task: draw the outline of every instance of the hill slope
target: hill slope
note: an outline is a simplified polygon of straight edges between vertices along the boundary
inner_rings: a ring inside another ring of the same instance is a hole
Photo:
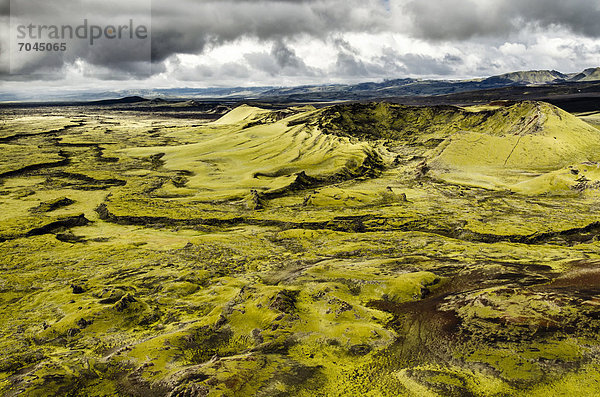
[[[403,147],[403,151],[424,157],[430,170],[429,174],[446,182],[463,183],[493,189],[509,189],[523,193],[539,193],[553,191],[568,191],[583,177],[573,169],[584,163],[594,163],[600,160],[600,134],[597,129],[574,116],[550,104],[538,102],[506,102],[490,106],[463,108],[448,106],[420,107],[409,107],[382,103],[365,105],[340,105],[324,110],[318,123],[321,129],[330,134],[356,137],[366,140],[386,139],[396,148]],[[589,177],[595,180],[600,176],[593,173]]]
[[[186,172],[187,177],[186,188],[171,187],[170,193],[193,194],[198,200],[228,200],[242,198],[253,189],[267,195],[279,194],[287,189],[294,189],[298,184],[306,186],[324,181],[342,180],[371,174],[381,167],[381,158],[367,142],[352,142],[348,139],[322,133],[301,123],[294,125],[297,117],[311,117],[315,110],[309,110],[295,116],[291,113],[280,113],[247,106],[240,106],[212,124],[210,132],[201,142],[182,146],[150,147],[125,150],[128,155],[138,158],[158,156],[166,169]]]
[[[585,70],[581,73],[576,75],[569,80],[576,81],[596,81],[600,80],[600,67],[596,68],[590,68]]]
[[[569,76],[554,70],[550,71],[546,70],[538,70],[534,71],[528,71],[514,72],[488,78],[482,81],[485,83],[495,83],[497,84],[502,83],[509,84],[513,83],[526,84],[543,84],[567,80]]]
[[[192,196],[200,200],[231,200],[243,198],[252,190],[268,195],[280,195],[286,190],[361,177],[373,177],[384,167],[393,168],[392,160],[399,162],[415,157],[423,158],[429,176],[450,183],[464,184],[492,189],[506,189],[528,194],[568,192],[581,184],[581,178],[600,179],[592,169],[585,175],[574,170],[582,165],[600,161],[600,131],[570,114],[547,103],[535,102],[502,102],[488,106],[463,108],[451,106],[415,107],[382,103],[338,105],[319,110],[302,108],[282,111],[272,111],[243,105],[235,109],[214,123],[199,138],[199,142],[181,146],[148,147],[125,150],[128,155],[137,158],[158,157],[165,168],[186,174],[185,187],[166,185],[156,194]]]

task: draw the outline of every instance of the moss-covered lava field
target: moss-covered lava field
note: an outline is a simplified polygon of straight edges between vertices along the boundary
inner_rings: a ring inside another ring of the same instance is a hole
[[[13,396],[597,396],[600,392],[600,120],[597,113],[573,115],[544,102],[499,102],[477,107],[412,107],[383,103],[341,104],[318,109],[308,106],[272,110],[242,105],[209,120],[105,109],[63,108],[3,109],[0,119],[0,395]]]

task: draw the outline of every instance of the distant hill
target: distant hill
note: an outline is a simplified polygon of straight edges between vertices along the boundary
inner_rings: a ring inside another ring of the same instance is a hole
[[[90,104],[105,105],[128,104],[141,103],[148,102],[151,100],[138,96],[129,96],[124,98],[116,99],[110,99],[90,102]]]
[[[508,85],[516,83],[521,84],[544,84],[556,82],[560,82],[568,80],[569,76],[554,70],[550,71],[546,70],[536,70],[534,71],[526,71],[514,72],[488,78],[488,79],[483,80],[483,83],[489,83],[500,84],[504,83]]]
[[[569,80],[574,81],[596,81],[600,80],[600,67],[596,68],[590,68],[583,71],[583,72],[578,74],[574,76]]]

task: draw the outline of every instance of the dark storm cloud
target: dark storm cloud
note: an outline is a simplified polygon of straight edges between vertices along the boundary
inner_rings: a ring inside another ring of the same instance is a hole
[[[10,0],[0,0],[0,16],[5,16],[9,15],[10,9]]]
[[[301,68],[305,68],[305,64],[301,59],[297,57],[296,53],[282,42],[276,42],[272,49],[271,54],[274,58],[279,66],[283,68],[286,67],[291,67],[296,69]]]
[[[216,67],[213,65],[204,65],[206,64],[197,65],[192,68],[185,68],[177,67],[174,73],[174,77],[181,81],[196,81],[200,80],[213,82],[211,85],[216,86],[221,85],[225,82],[229,82],[233,85],[240,81],[247,81],[251,76],[251,71],[247,66],[237,63],[226,63]],[[176,60],[174,63],[178,63]]]
[[[357,57],[350,53],[340,52],[337,57],[336,66],[336,74],[347,77],[368,76],[371,74],[367,67],[365,63]]]
[[[81,47],[75,55],[58,58],[43,53],[30,62],[22,65],[24,73],[34,74],[43,71],[56,71],[82,60],[104,79],[145,78],[152,63],[151,73],[171,72],[170,78],[205,81],[223,77],[219,68],[227,67],[231,76],[245,79],[256,70],[270,76],[305,76],[323,79],[334,77],[371,77],[407,75],[444,75],[478,73],[480,63],[499,69],[507,64],[498,58],[498,49],[505,43],[536,44],[544,31],[564,31],[573,38],[600,37],[600,0],[176,0],[162,1],[154,0],[152,6],[152,48],[146,52],[112,43],[99,44],[90,52]],[[33,15],[46,6],[49,11],[43,14],[56,15],[54,23],[79,23],[81,9],[92,15],[99,15],[108,20],[117,17],[135,18],[151,10],[133,6],[136,1],[96,0],[15,0],[27,15],[28,8]],[[237,45],[240,52],[237,62],[230,59],[209,60],[198,57],[200,65],[176,65],[178,54],[201,54],[225,44]],[[393,33],[406,38],[420,38],[415,45],[387,50],[373,42],[373,51],[365,49],[378,33]],[[596,58],[588,43],[573,49],[591,64]],[[256,39],[263,48],[250,53],[238,43],[248,38]],[[307,44],[329,49],[322,56],[324,62],[316,62]],[[0,21],[6,23],[10,0],[0,0]],[[6,48],[5,34],[0,29],[0,53]],[[294,50],[312,57],[321,69],[311,66],[311,58],[303,59]],[[5,71],[0,61],[0,76],[5,80]],[[470,54],[470,48],[477,48],[478,53]],[[444,56],[448,52],[465,55]],[[470,56],[480,60],[464,61]],[[523,65],[514,59],[512,65]],[[439,47],[439,54],[431,49]]]
[[[254,1],[233,0],[205,1],[178,0],[174,2],[154,3],[153,12],[153,61],[160,61],[175,53],[199,53],[209,44],[218,44],[249,36],[265,40],[278,40],[303,34],[321,39],[334,32],[347,32],[380,31],[386,28],[386,9],[379,0],[354,0]]]
[[[519,1],[513,0],[510,5],[515,12],[521,14],[523,18],[537,22],[543,26],[547,26],[555,24],[567,27],[574,32],[578,33],[591,37],[600,37],[600,3],[596,0],[550,0]]]
[[[333,40],[333,44],[341,51],[342,51],[354,54],[358,54],[358,50],[349,43],[348,41],[338,37]]]
[[[165,2],[154,1],[152,9],[152,45],[151,58],[155,65],[174,54],[200,54],[209,46],[215,46],[247,37],[255,37],[262,41],[280,42],[284,39],[305,34],[309,39],[324,38],[332,32],[350,32],[377,31],[385,28],[385,9],[380,0],[264,0],[257,1],[242,0],[172,0]],[[18,0],[20,14],[27,16],[52,15],[52,24],[80,23],[82,10],[90,15],[101,15],[109,21],[111,16],[136,18],[136,13],[144,10],[137,10],[127,2],[122,2],[112,8],[102,2],[62,0],[47,2]],[[92,53],[76,55],[97,67],[112,67],[121,71],[138,68],[135,63],[144,60],[137,56],[137,51],[123,51],[117,46],[107,45],[103,48],[96,47]],[[281,46],[273,54],[278,65],[301,70],[304,62]],[[40,56],[36,61],[40,68],[48,67],[48,57]],[[1,0],[0,12],[7,14],[9,1]],[[74,58],[64,57],[65,64],[74,62]],[[127,63],[128,58],[133,65]]]
[[[398,60],[403,64],[405,73],[419,75],[438,75],[443,76],[452,74],[454,71],[452,64],[458,62],[451,56],[447,56],[441,60],[429,56],[418,54],[409,54],[411,53],[398,56]]]
[[[89,0],[74,1],[64,0],[55,0],[51,2],[40,0],[20,0],[10,3],[11,24],[23,26],[25,32],[33,32],[34,36],[26,36],[14,41],[9,45],[8,33],[1,41],[0,50],[11,48],[12,60],[11,65],[14,72],[26,75],[55,74],[57,79],[63,77],[65,67],[84,60],[89,66],[88,70],[96,70],[102,73],[98,77],[102,79],[128,79],[149,76],[151,71],[150,39],[129,40],[126,32],[124,39],[116,38],[112,39],[100,38],[90,45],[91,28],[94,24],[99,31],[106,27],[127,24],[131,19],[133,28],[143,24],[149,30],[151,12],[149,0],[132,0],[122,6],[115,0],[96,2]],[[25,51],[17,50],[18,41],[32,44],[65,42],[66,51],[41,51],[37,50]],[[50,27],[55,27],[59,33],[64,25],[76,31],[87,24],[86,38],[71,38],[67,32],[66,37],[57,39],[49,36]],[[7,7],[6,0],[2,0],[1,11],[6,13]],[[14,39],[19,31],[15,29],[11,34]],[[45,32],[41,37],[38,29],[45,28]],[[0,73],[6,74],[8,68],[4,67]],[[32,30],[28,30],[28,26],[33,26]]]
[[[385,48],[383,53],[377,60],[377,64],[381,65],[386,75],[431,75],[446,76],[454,73],[456,66],[462,65],[462,58],[453,55],[447,54],[441,58],[436,58],[426,55],[412,53],[402,54],[398,54],[393,48]]]
[[[593,0],[499,0],[441,0],[435,1],[411,0],[401,9],[413,19],[410,28],[412,34],[426,39],[441,40],[464,40],[476,36],[504,36],[510,33],[519,31],[528,26],[548,27],[555,26],[562,26],[576,33],[592,37],[600,37],[600,2]]]
[[[431,40],[466,40],[475,36],[493,36],[504,37],[508,34],[518,32],[525,27],[561,25],[576,33],[594,37],[600,36],[600,2],[585,0],[445,0],[430,1],[416,0],[369,1],[349,0],[246,1],[240,0],[203,1],[180,0],[156,4],[153,13],[153,61],[160,61],[175,53],[200,53],[208,46],[232,41],[238,38],[251,36],[264,40],[277,40],[303,35],[317,39],[323,39],[335,33],[395,31]],[[395,4],[410,18],[413,23],[403,24],[388,11],[388,6]],[[340,65],[350,65],[351,61],[342,57],[339,61]]]
[[[294,50],[289,47],[282,41],[278,41],[274,43],[270,52],[258,52],[246,54],[244,57],[250,66],[256,69],[267,73],[272,76],[282,75],[289,76],[296,76],[301,75],[308,76],[315,75],[315,71],[307,66],[303,60],[297,56]]]

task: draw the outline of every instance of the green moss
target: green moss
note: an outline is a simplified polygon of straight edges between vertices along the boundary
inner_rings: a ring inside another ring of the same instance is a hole
[[[594,130],[549,105],[528,102],[466,109],[448,107],[416,108],[385,104],[340,105],[323,109],[300,108],[272,111],[242,106],[215,123],[106,112],[48,117],[5,115],[4,154],[20,159],[1,172],[0,219],[0,387],[3,394],[52,395],[165,395],[169,394],[334,396],[339,395],[395,396],[428,395],[569,395],[580,383],[582,396],[595,390],[600,327],[596,268],[600,260],[598,233]],[[81,215],[88,221],[75,224],[61,221]],[[522,137],[508,162],[503,156]]]

